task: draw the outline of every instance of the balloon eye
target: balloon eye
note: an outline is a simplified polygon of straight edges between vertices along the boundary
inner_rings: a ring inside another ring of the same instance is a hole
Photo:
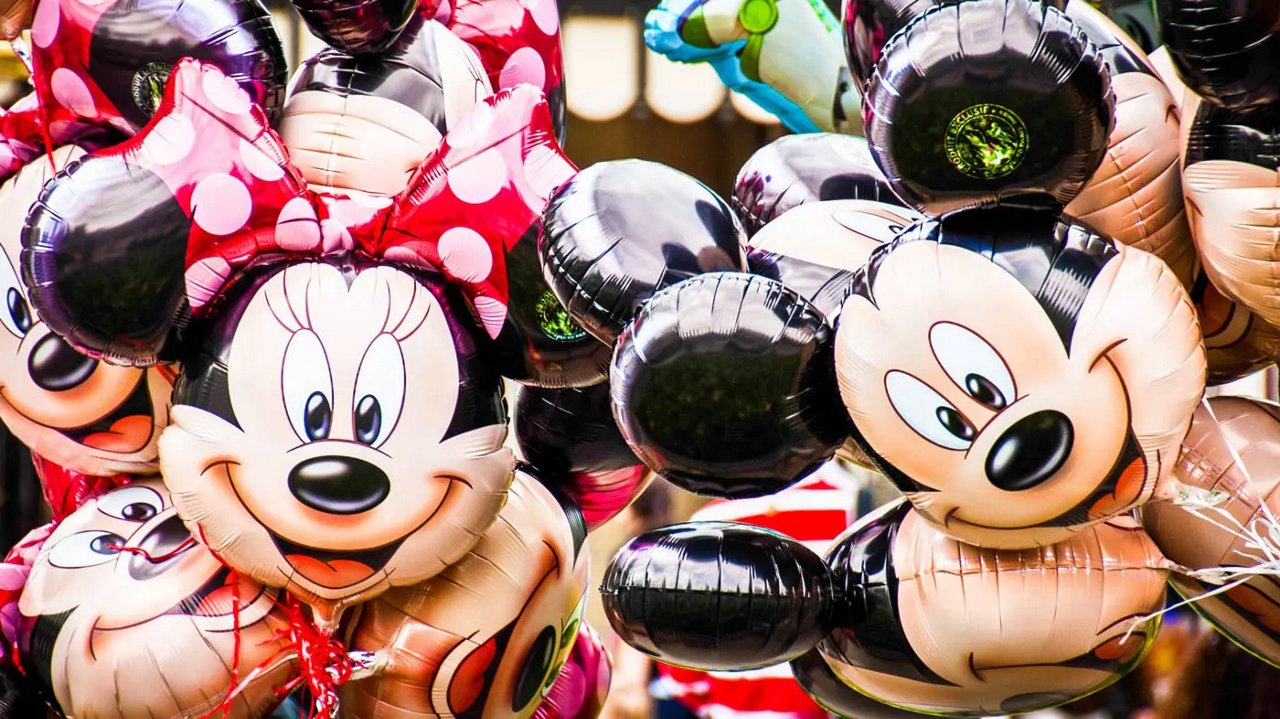
[[[91,540],[89,544],[89,549],[94,552],[101,555],[107,556],[118,554],[124,543],[123,539],[116,535],[112,534],[104,534],[96,537]]]
[[[537,697],[554,662],[558,645],[555,629],[547,625],[541,632],[533,643],[518,677],[512,699],[512,711],[519,712]]]
[[[309,440],[314,441],[328,438],[332,423],[332,410],[328,398],[320,392],[313,392],[307,399],[304,418],[304,423],[306,434]]]
[[[104,531],[87,531],[72,535],[61,540],[54,545],[48,555],[48,561],[53,566],[65,569],[77,569],[104,564],[118,555],[127,540],[116,534]]]
[[[138,502],[125,505],[121,510],[122,517],[127,520],[137,522],[144,522],[154,517],[157,513],[156,508],[147,503]]]
[[[972,441],[976,434],[975,428],[957,411],[949,406],[941,406],[936,409],[937,418],[946,430],[959,439],[966,441]]]
[[[29,331],[33,324],[30,309],[24,297],[16,288],[10,287],[6,294],[8,317],[19,334],[24,335]]]
[[[1007,405],[1007,401],[997,386],[992,382],[979,374],[971,373],[966,376],[964,387],[966,391],[973,399],[990,408],[996,410],[1004,409]]]
[[[355,415],[355,430],[356,438],[359,442],[370,445],[377,439],[381,426],[381,409],[377,399],[371,395],[366,395],[358,403]]]

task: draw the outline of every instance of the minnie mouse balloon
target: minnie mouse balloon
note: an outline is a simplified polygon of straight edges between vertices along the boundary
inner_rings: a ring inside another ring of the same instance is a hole
[[[292,4],[311,32],[330,46],[345,52],[355,54],[376,54],[386,51],[398,39],[401,32],[418,11],[418,0],[292,0]]]
[[[139,481],[96,498],[62,522],[41,548],[18,604],[24,622],[20,650],[27,678],[43,686],[48,697],[67,717],[116,716],[127,719],[196,717],[219,706],[238,675],[238,695],[229,703],[227,716],[242,719],[258,718],[281,700],[275,690],[293,675],[292,658],[275,655],[286,647],[281,636],[288,624],[277,608],[277,593],[231,572],[190,536],[159,479]],[[245,680],[251,669],[263,668],[253,679]]]
[[[1063,540],[1087,525],[1121,514],[1146,501],[1167,478],[1205,383],[1205,356],[1192,302],[1168,266],[1150,254],[1112,242],[1073,221],[1035,210],[1001,207],[969,211],[915,224],[890,245],[879,248],[854,280],[852,295],[843,308],[836,338],[836,362],[841,394],[860,445],[928,520],[950,536],[978,546],[1005,548],[1040,546]]]
[[[195,3],[181,0],[115,0],[87,3],[76,0],[39,0],[31,29],[33,80],[41,105],[39,112],[52,139],[59,145],[86,133],[109,129],[129,134],[140,130],[155,112],[172,68],[183,58],[196,58],[217,66],[272,117],[282,101],[287,67],[269,12],[256,0],[209,0]]]
[[[924,521],[901,500],[862,518],[826,555],[837,589],[848,602],[836,629],[817,647],[836,676],[861,693],[895,707],[942,716],[985,716],[1028,712],[1063,704],[1110,685],[1137,665],[1155,638],[1160,620],[1144,618],[1164,606],[1168,563],[1132,518],[1116,518],[1095,526],[1061,544],[1017,551],[976,549],[949,538]]]
[[[390,716],[449,716],[494,719],[529,719],[552,690],[579,637],[588,588],[590,563],[585,528],[573,503],[563,504],[529,475],[518,473],[499,518],[464,558],[422,584],[392,590],[363,606],[351,630],[350,648],[375,653],[374,677],[346,684],[342,690],[343,716],[359,719],[379,719]]]
[[[910,205],[937,215],[966,207],[990,205],[1007,198],[1059,208],[1078,195],[1103,158],[1113,121],[1113,94],[1108,69],[1082,29],[1057,10],[1029,0],[974,0],[931,9],[893,37],[886,45],[865,95],[866,134],[871,150],[894,192]],[[965,28],[995,28],[992,32],[975,33]]]
[[[573,172],[549,137],[549,114],[535,89],[516,89],[485,100],[482,121],[461,124],[457,148],[447,138],[401,194],[377,211],[348,198],[312,193],[249,97],[212,66],[187,60],[174,72],[165,105],[149,127],[126,145],[75,164],[51,183],[28,219],[24,264],[34,300],[56,330],[86,346],[124,360],[146,363],[168,344],[184,364],[174,394],[173,422],[160,441],[163,475],[192,531],[225,561],[269,586],[284,588],[320,609],[326,624],[345,606],[394,587],[418,584],[466,554],[498,514],[513,474],[501,385],[484,345],[503,327],[507,297],[502,248],[533,225],[547,196]],[[124,283],[137,290],[103,307]]]
[[[1266,533],[1280,507],[1280,473],[1275,472],[1275,463],[1280,456],[1280,405],[1241,397],[1217,397],[1207,400],[1196,413],[1173,474],[1180,482],[1200,489],[1226,493],[1225,501],[1217,506],[1229,516],[1210,514],[1199,517],[1170,502],[1149,503],[1141,511],[1142,523],[1162,552],[1171,560],[1191,569],[1209,569],[1225,566],[1256,566],[1261,562],[1258,553],[1232,527]],[[1214,626],[1252,654],[1280,668],[1280,582],[1265,573],[1215,595],[1197,599],[1190,605]],[[1188,598],[1199,597],[1215,589],[1194,578],[1176,572],[1170,579],[1175,589]]]

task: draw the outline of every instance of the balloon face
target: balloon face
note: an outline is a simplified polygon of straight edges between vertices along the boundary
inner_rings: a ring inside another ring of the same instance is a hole
[[[353,650],[383,651],[386,658],[381,671],[372,678],[347,684],[341,690],[344,715],[359,719],[390,716],[451,716],[463,719],[528,719],[548,694],[579,636],[589,579],[589,558],[585,530],[545,488],[528,476],[518,472],[501,515],[467,555],[434,578],[415,586],[394,589],[362,607],[348,645]]]
[[[1204,385],[1204,354],[1190,299],[1165,264],[1145,253],[1113,244],[1077,225],[1048,214],[1007,209],[958,213],[908,228],[893,244],[877,250],[854,282],[854,293],[844,305],[836,340],[836,364],[842,396],[861,444],[927,519],[955,538],[980,546],[1020,548],[1058,542],[1083,526],[1122,513],[1147,500],[1168,471]]]
[[[437,22],[415,18],[391,49],[374,56],[354,55],[329,47],[304,62],[293,77],[278,130],[293,160],[312,189],[387,195],[403,191],[413,173],[440,144],[445,133],[493,90],[475,51]]]
[[[983,550],[949,539],[920,518],[906,503],[898,501],[856,523],[827,555],[827,562],[849,601],[845,624],[817,646],[833,671],[846,683],[877,700],[906,709],[942,715],[984,715],[1022,713],[1065,703],[1109,685],[1134,667],[1142,658],[1159,628],[1159,618],[1141,622],[1126,641],[1124,636],[1138,619],[1163,607],[1168,563],[1131,518],[1114,518],[1060,544],[1027,550]]]
[[[0,288],[6,299],[0,312],[0,420],[33,452],[69,470],[96,475],[155,471],[157,463],[157,441],[167,420],[172,371],[168,368],[146,370],[113,366],[83,355],[50,331],[27,302],[27,285],[21,278],[21,230],[27,210],[52,174],[49,159],[42,156],[0,185]],[[51,160],[61,167],[85,154],[80,149],[68,145],[52,153]]]
[[[1243,526],[1251,527],[1280,511],[1280,475],[1271,469],[1280,453],[1280,405],[1238,397],[1210,398],[1196,413],[1175,470],[1176,479],[1196,488],[1227,493],[1226,501],[1217,505]],[[1190,605],[1216,628],[1245,649],[1270,664],[1280,667],[1280,584],[1274,576],[1260,575],[1221,594],[1197,600]],[[1142,523],[1162,552],[1172,561],[1193,569],[1256,565],[1256,552],[1241,538],[1170,503],[1151,503],[1141,510]],[[1171,578],[1172,585],[1186,597],[1200,596],[1214,588],[1177,572]],[[1229,527],[1232,520],[1208,515]]]
[[[157,108],[172,68],[185,56],[207,61],[218,67],[268,112],[274,113],[282,101],[287,69],[281,46],[266,9],[255,0],[219,0],[215,2],[188,3],[177,0],[112,1],[85,3],[74,0],[42,0],[37,6],[32,29],[34,80],[50,132],[57,142],[95,125],[131,134],[141,129]]]
[[[284,587],[310,602],[342,604],[373,596],[388,588],[418,583],[465,555],[502,506],[513,468],[512,452],[502,446],[506,431],[500,382],[477,357],[474,330],[469,331],[457,299],[435,281],[386,266],[340,268],[326,263],[299,263],[261,277],[209,326],[201,351],[187,363],[175,391],[174,421],[161,439],[162,469],[178,506],[200,538],[229,563],[270,586]]]
[[[1202,272],[1193,288],[1192,297],[1195,302],[1206,349],[1208,369],[1207,382],[1210,386],[1227,383],[1244,377],[1275,363],[1280,356],[1280,329],[1264,321],[1241,304],[1224,297]]]
[[[160,480],[141,480],[92,500],[61,523],[40,551],[18,606],[27,625],[22,652],[28,675],[45,684],[59,707],[67,716],[186,717],[213,709],[232,682],[232,665],[238,644],[239,664],[235,669],[241,678],[285,647],[276,634],[288,626],[276,608],[277,593],[245,578],[238,579],[187,532]],[[275,662],[232,703],[231,717],[256,717],[279,701],[273,690],[290,677],[290,661]]]

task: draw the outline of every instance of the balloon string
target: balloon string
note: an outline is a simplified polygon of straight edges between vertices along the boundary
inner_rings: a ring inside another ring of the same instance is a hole
[[[241,654],[241,614],[240,577],[238,571],[230,568],[228,579],[232,584],[233,590],[233,653],[231,688],[239,687],[239,669]],[[224,707],[224,719],[229,719],[231,708],[229,704]]]
[[[143,557],[148,561],[154,564],[163,562],[173,558],[195,545],[195,541],[193,537],[189,537],[170,551],[160,555],[152,555],[146,550],[140,547],[131,547],[113,544],[106,545],[108,548],[115,551],[132,554]]]

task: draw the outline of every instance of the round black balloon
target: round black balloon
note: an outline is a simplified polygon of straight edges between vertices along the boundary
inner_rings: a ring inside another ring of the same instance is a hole
[[[819,651],[814,649],[791,661],[790,666],[796,681],[809,696],[824,709],[838,716],[866,719],[919,719],[923,715],[887,705],[865,696],[840,680],[823,659]]]
[[[809,202],[831,200],[862,199],[901,205],[873,160],[864,138],[849,135],[821,133],[784,136],[756,151],[740,170],[735,183],[733,203],[749,234],[753,234],[764,225],[792,208]]]
[[[603,382],[607,377],[612,348],[587,332],[569,315],[546,282],[537,250],[537,236],[539,229],[535,224],[505,254],[509,293],[507,313],[504,325],[493,344],[499,369],[504,376],[525,384],[553,388],[588,386]]]
[[[582,170],[552,198],[545,212],[539,247],[546,277],[558,299],[587,331],[611,345],[642,303],[659,290],[701,273],[745,270],[742,246],[746,236],[734,212],[718,195],[692,177],[660,164],[636,160],[601,162]]]
[[[376,54],[388,48],[418,10],[418,0],[292,0],[293,5],[311,32],[332,47],[353,54]]]
[[[1225,107],[1244,109],[1269,105],[1280,101],[1280,4],[1273,1],[1209,0],[1156,0],[1161,34],[1170,57],[1184,83],[1209,103]]]
[[[1184,157],[1185,166],[1189,167],[1195,163],[1216,160],[1239,162],[1272,170],[1280,169],[1280,105],[1248,111],[1202,103],[1198,109],[1189,132]],[[1217,208],[1208,207],[1200,211],[1214,212]]]
[[[162,178],[120,156],[89,156],[72,163],[50,180],[30,210],[23,232],[22,271],[32,305],[49,328],[84,353],[116,364],[145,366],[159,361],[170,341],[175,319],[186,306],[184,262],[191,221]]]
[[[829,325],[833,325],[853,286],[855,273],[849,270],[834,268],[801,259],[754,248],[749,248],[747,258],[749,271],[754,274],[776,280],[797,292],[816,307],[826,318]]]
[[[736,670],[763,667],[789,660],[813,648],[826,634],[833,600],[829,572],[819,557],[799,542],[771,531],[747,525],[725,522],[693,522],[656,529],[634,538],[616,553],[604,577],[600,592],[607,617],[620,638],[642,652],[671,664],[706,670]]]
[[[991,205],[1003,200],[1054,207],[1064,206],[1078,194],[1102,161],[1113,122],[1114,99],[1105,62],[1081,28],[1059,11],[1032,0],[975,0],[930,9],[887,43],[864,98],[866,135],[876,160],[896,194],[913,207],[937,215],[967,207]],[[988,28],[987,32],[972,32],[975,27]]]
[[[702,494],[735,497],[768,495],[802,478],[829,460],[848,435],[847,419],[840,401],[833,366],[833,336],[823,314],[794,290],[767,278],[741,273],[715,273],[693,278],[655,294],[619,339],[609,377],[616,419],[630,446],[645,464],[678,486]]]

